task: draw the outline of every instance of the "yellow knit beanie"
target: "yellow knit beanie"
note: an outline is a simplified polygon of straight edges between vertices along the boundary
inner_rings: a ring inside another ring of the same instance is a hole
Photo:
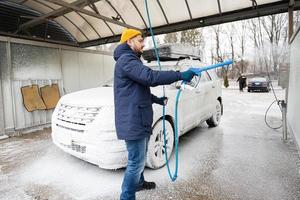
[[[120,41],[120,43],[123,43],[132,38],[138,35],[142,35],[143,34],[139,31],[134,29],[125,29],[122,33]]]

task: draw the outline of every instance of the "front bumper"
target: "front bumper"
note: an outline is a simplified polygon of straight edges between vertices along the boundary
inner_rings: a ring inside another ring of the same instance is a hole
[[[115,139],[111,139],[105,135],[116,134],[111,132],[104,132],[96,131],[100,135],[90,134],[87,131],[80,133],[65,129],[59,126],[54,123],[52,126],[52,140],[54,144],[64,151],[72,155],[81,159],[99,166],[100,168],[109,169],[116,169],[124,167],[127,165],[127,152],[125,142],[121,140]]]
[[[248,86],[248,90],[257,91],[269,91],[269,88],[266,86]]]

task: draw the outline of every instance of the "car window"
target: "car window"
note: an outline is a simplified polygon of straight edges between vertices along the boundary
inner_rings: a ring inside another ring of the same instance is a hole
[[[216,71],[214,70],[209,70],[208,73],[211,78],[211,80],[218,80],[219,78],[217,75]]]
[[[260,78],[253,78],[249,81],[254,82],[267,82],[267,79],[266,78],[262,78],[258,77]]]
[[[211,81],[211,79],[207,73],[208,72],[202,72],[200,80],[200,82],[204,82]]]

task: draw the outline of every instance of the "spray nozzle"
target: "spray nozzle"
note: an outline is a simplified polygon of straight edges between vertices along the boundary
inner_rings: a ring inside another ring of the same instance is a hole
[[[233,63],[232,59],[221,63],[218,63],[213,65],[202,67],[195,67],[193,66],[188,69],[192,71],[196,74],[196,75],[200,77],[202,72],[205,71],[212,70],[210,69],[215,69],[221,67],[225,67]],[[195,85],[192,84],[192,82],[190,83],[185,82],[187,81],[183,81],[179,87],[175,86],[179,89],[183,90],[187,89],[191,90],[195,89]]]

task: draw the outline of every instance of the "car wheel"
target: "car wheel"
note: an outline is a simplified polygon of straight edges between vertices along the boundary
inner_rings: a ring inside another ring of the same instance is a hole
[[[249,90],[248,88],[248,92],[251,92],[250,88]]]
[[[163,124],[163,120],[160,120],[154,125],[153,129],[152,134],[149,140],[148,147],[147,156],[147,160],[146,165],[151,168],[155,169],[163,167],[166,163],[165,156],[164,141]],[[167,147],[168,161],[172,153],[174,145],[174,132],[173,128],[171,124],[167,119],[165,122],[166,134],[166,138],[167,142],[166,143]]]
[[[222,110],[222,107],[220,101],[217,100],[217,101],[216,105],[215,110],[212,117],[207,120],[206,123],[207,123],[209,127],[215,127],[219,125],[221,118],[222,112],[221,114]]]

